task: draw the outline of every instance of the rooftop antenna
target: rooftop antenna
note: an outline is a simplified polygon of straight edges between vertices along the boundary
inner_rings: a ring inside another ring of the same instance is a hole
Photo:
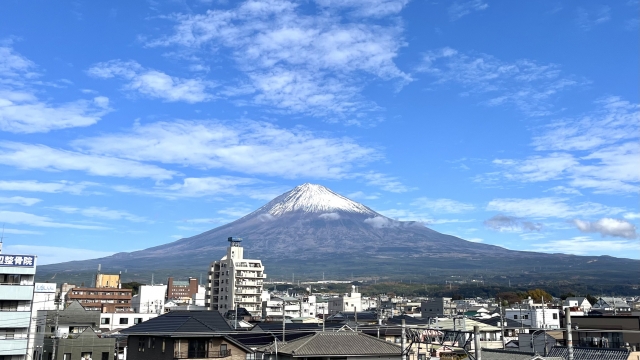
[[[4,232],[5,224],[3,224],[2,229],[2,234],[0,236],[0,255],[2,252],[2,246],[4,238]]]
[[[151,280],[151,286],[155,285],[154,284],[154,273],[152,273]]]

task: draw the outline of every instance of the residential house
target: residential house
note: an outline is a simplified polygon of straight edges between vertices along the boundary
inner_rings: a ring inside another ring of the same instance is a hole
[[[586,297],[567,297],[563,302],[563,307],[567,307],[574,308],[576,307],[580,309],[583,313],[588,314],[592,307],[591,303],[588,301]]]
[[[453,303],[451,298],[441,297],[443,298],[436,298],[430,299],[426,301],[421,302],[421,317],[425,319],[429,318],[448,317],[457,314],[456,305]]]
[[[524,352],[516,350],[504,349],[482,349],[482,359],[485,360],[564,360],[567,358],[561,357],[550,357],[548,356],[544,357],[541,355],[534,352]]]
[[[631,352],[627,349],[609,349],[591,348],[573,347],[573,359],[576,360],[635,360],[637,357],[630,358]],[[563,359],[568,359],[568,348],[559,346],[551,349],[547,357],[557,357]]]
[[[232,329],[219,311],[205,311],[173,311],[121,331],[128,336],[127,342],[128,349],[127,360],[138,360],[214,359],[237,360],[251,359],[254,351],[242,343],[227,335]]]
[[[576,316],[571,318],[572,324],[574,328],[572,332],[574,345],[585,347],[612,348],[619,348],[627,345],[631,348],[640,351],[640,316],[614,316]]]
[[[622,298],[610,297],[602,297],[592,306],[592,310],[603,312],[613,313],[615,315],[622,315],[631,314],[632,307]]]
[[[296,359],[305,360],[311,358],[326,360],[381,360],[390,359],[396,360],[400,358],[402,350],[400,346],[391,343],[359,332],[349,331],[339,331],[335,332],[321,332],[277,345],[277,353],[274,344],[262,349],[265,360],[275,360],[277,355],[277,360],[292,360]]]

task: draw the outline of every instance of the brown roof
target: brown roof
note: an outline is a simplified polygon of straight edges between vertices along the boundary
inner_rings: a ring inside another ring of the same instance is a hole
[[[308,336],[283,344],[278,344],[278,353],[288,354],[292,356],[320,356],[343,355],[372,355],[376,356],[381,355],[400,355],[401,351],[401,347],[392,343],[359,332],[345,331],[339,331],[337,332],[321,332]]]

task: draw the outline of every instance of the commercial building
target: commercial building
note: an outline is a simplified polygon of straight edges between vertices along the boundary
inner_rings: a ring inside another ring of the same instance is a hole
[[[69,304],[75,301],[79,302],[86,310],[96,310],[107,313],[112,312],[128,312],[132,311],[131,305],[132,299],[132,289],[108,288],[73,288],[67,292],[65,302]]]
[[[344,294],[338,297],[333,297],[328,299],[328,309],[330,315],[336,314],[340,312],[350,312],[357,311],[355,312],[364,311],[363,306],[362,297],[357,288],[357,287],[352,285],[352,292]]]
[[[28,334],[30,325],[33,293],[34,289],[34,279],[36,271],[36,257],[32,255],[12,255],[0,253],[0,359],[22,360],[26,359],[28,343]]]
[[[505,315],[506,319],[510,319],[522,323],[525,327],[529,327],[535,329],[556,329],[560,328],[559,310],[546,308],[523,306],[521,304],[520,308],[505,309]]]
[[[100,330],[104,332],[109,331],[121,329],[125,329],[143,322],[156,317],[160,314],[150,313],[146,314],[134,313],[128,312],[130,313],[100,313]]]
[[[262,313],[261,295],[263,288],[263,282],[266,277],[261,260],[245,259],[241,239],[235,238],[228,238],[229,244],[226,255],[220,260],[212,262],[209,273],[205,306],[212,310],[216,310],[223,314],[230,310],[240,307],[244,308],[255,317],[260,317]]]
[[[38,311],[43,310],[55,310],[59,305],[56,299],[56,283],[35,283],[32,303],[31,316],[32,320],[37,318]],[[35,358],[35,336],[37,329],[37,321],[31,321],[27,350],[27,358]]]
[[[182,281],[176,280],[172,277],[168,278],[167,286],[166,299],[171,300],[181,300],[187,302],[189,302],[193,296],[198,293],[198,280],[194,278],[190,278],[186,281]]]
[[[103,274],[100,273],[96,274],[95,285],[96,288],[121,288],[121,281],[119,273],[114,275],[112,274]]]

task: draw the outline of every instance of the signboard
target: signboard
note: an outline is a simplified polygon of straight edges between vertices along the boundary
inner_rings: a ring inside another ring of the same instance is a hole
[[[35,283],[35,285],[34,292],[39,293],[55,293],[56,291],[56,283]]]
[[[30,267],[35,267],[35,255],[16,255],[0,254],[0,266],[7,266]]]

